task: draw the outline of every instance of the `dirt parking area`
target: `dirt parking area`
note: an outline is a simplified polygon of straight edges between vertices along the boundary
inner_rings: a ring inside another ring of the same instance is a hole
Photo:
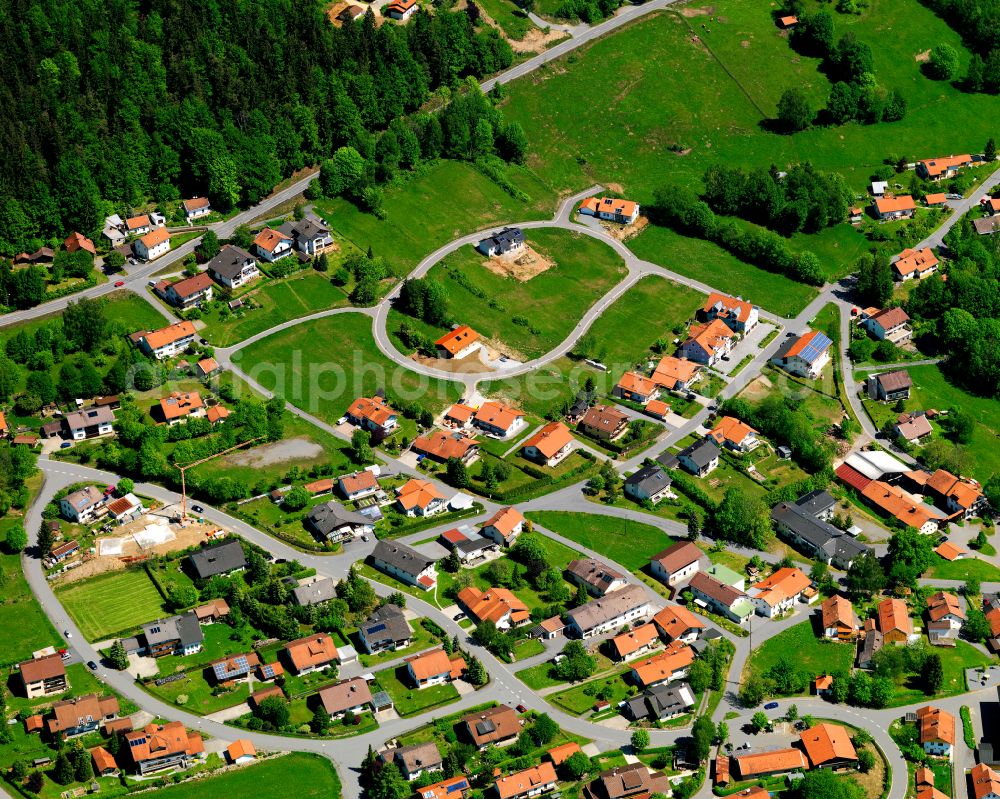
[[[225,461],[238,466],[245,466],[255,468],[265,467],[290,461],[314,459],[323,454],[323,448],[318,444],[307,437],[300,437],[284,440],[262,446],[243,452],[234,453],[224,458]]]
[[[554,261],[537,252],[529,245],[525,245],[524,249],[516,258],[492,257],[483,262],[484,267],[493,273],[504,277],[511,277],[520,282],[526,282],[552,268],[557,265]]]
[[[542,53],[558,41],[568,37],[568,34],[563,31],[552,29],[547,33],[538,28],[533,28],[520,40],[507,40],[515,53]]]

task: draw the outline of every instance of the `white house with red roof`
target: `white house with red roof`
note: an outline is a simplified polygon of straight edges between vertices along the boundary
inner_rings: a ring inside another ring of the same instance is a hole
[[[832,342],[826,335],[819,331],[809,331],[800,336],[789,338],[782,346],[771,362],[794,375],[812,379],[816,379],[831,360],[830,353]]]
[[[398,415],[388,404],[383,396],[377,396],[371,398],[361,397],[356,399],[348,409],[346,415],[351,424],[366,430],[383,436],[388,434],[398,426]]]
[[[133,248],[136,255],[143,260],[148,261],[155,260],[170,251],[171,245],[170,241],[171,235],[165,227],[159,227],[147,233],[134,243]]]
[[[759,321],[759,313],[757,307],[742,299],[713,292],[707,299],[699,314],[704,321],[719,319],[726,323],[734,332],[745,334],[754,328]]]
[[[583,201],[578,212],[584,216],[592,216],[607,221],[623,224],[633,224],[638,218],[640,210],[640,205],[634,201],[605,197],[590,197]]]
[[[253,242],[254,248],[259,256],[267,262],[272,263],[280,259],[293,254],[293,238],[271,228],[264,228],[258,233]]]
[[[196,197],[189,199],[183,200],[182,203],[186,219],[189,223],[196,219],[210,215],[212,210],[208,197]]]
[[[523,529],[525,518],[515,507],[504,507],[485,522],[481,530],[481,534],[501,545],[506,546],[512,545]]]

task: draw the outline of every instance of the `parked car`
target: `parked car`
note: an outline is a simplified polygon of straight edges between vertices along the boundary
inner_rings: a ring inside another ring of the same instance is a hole
[[[454,615],[453,620],[456,621],[460,621],[465,619],[466,618],[466,614],[462,612],[460,612]]]
[[[778,707],[778,703],[773,701],[765,704],[764,707],[765,710],[772,710],[777,708]]]
[[[114,283],[114,287],[121,287],[125,285],[125,281],[121,280],[119,280]]]
[[[963,195],[955,193],[946,193],[946,199],[951,200],[960,200],[964,199]]]
[[[201,513],[205,510],[202,506],[195,504],[193,505],[192,506],[192,511],[196,513]]]
[[[60,449],[70,448],[72,446],[72,442],[71,442],[65,441],[67,442],[62,442],[60,445]]]
[[[517,712],[522,713],[522,714],[528,711],[524,704],[518,704],[516,707]]]
[[[63,631],[66,638],[70,638],[73,636],[72,635],[68,629]]]
[[[91,660],[90,659],[87,664],[89,668],[93,671],[97,671],[98,665],[95,661]]]

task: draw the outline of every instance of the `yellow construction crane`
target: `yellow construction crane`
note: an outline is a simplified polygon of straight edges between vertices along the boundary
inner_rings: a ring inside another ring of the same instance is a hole
[[[182,483],[182,510],[181,517],[182,521],[187,520],[186,509],[186,470],[197,466],[233,451],[266,438],[262,436],[239,444],[197,461],[186,464],[182,466],[174,464],[174,467],[180,471]]]

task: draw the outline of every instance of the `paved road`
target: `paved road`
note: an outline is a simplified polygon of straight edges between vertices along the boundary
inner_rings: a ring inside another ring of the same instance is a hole
[[[980,187],[963,200],[948,203],[953,212],[945,222],[921,242],[916,245],[915,249],[922,249],[928,247],[936,249],[942,245],[944,237],[959,220],[969,211],[977,206],[981,197],[1000,184],[1000,167],[984,180]]]

